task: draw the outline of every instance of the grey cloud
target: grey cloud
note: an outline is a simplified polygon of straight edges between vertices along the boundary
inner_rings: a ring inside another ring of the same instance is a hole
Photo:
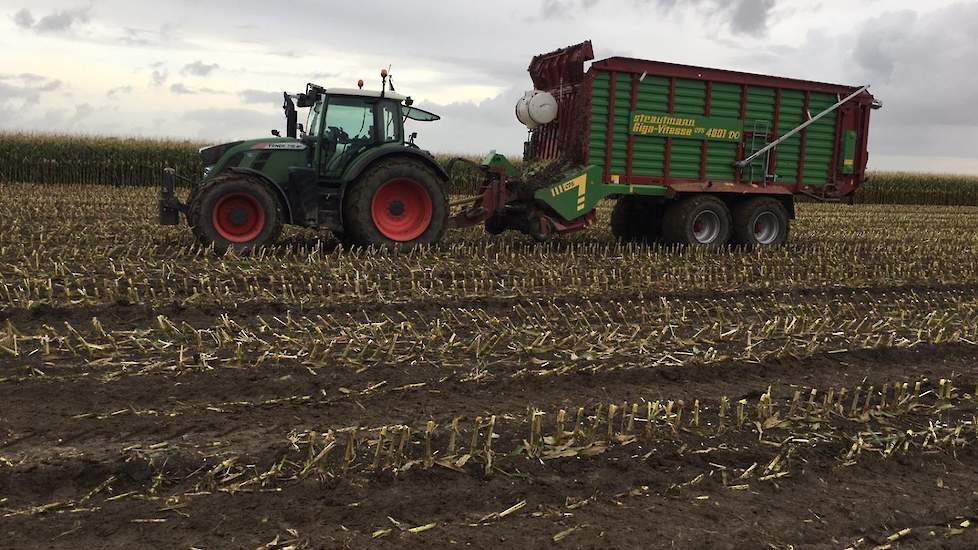
[[[187,46],[176,36],[174,23],[163,23],[156,29],[150,29],[139,27],[125,26],[121,29],[124,34],[117,40],[125,45],[139,47],[158,47],[177,48]]]
[[[772,11],[776,6],[777,0],[686,0],[682,2],[678,0],[634,0],[639,5],[652,5],[656,8],[665,11],[669,11],[681,8],[694,8],[710,17],[724,21],[734,33],[763,35],[767,32]]]
[[[177,94],[184,95],[207,94],[227,94],[228,92],[207,87],[199,88],[190,88],[182,83],[174,83],[169,88],[172,93]]]
[[[116,98],[121,95],[131,93],[133,90],[133,86],[121,86],[113,88],[107,91],[106,96],[112,99]]]
[[[35,21],[33,15],[28,9],[25,8],[18,11],[13,17],[13,19],[16,25],[22,28],[29,29],[33,26]]]
[[[504,154],[519,154],[522,150],[522,144],[526,137],[525,128],[516,121],[513,109],[517,99],[522,95],[521,89],[515,86],[506,89],[495,97],[478,103],[470,102],[459,102],[440,105],[419,100],[417,106],[443,116],[441,121],[426,123],[409,123],[409,131],[419,131],[418,144],[424,148],[443,153],[476,154],[487,153],[491,147]],[[478,132],[473,132],[473,128],[478,128]]]
[[[873,78],[889,81],[893,75],[898,59],[904,59],[906,55],[913,55],[913,51],[907,51],[908,31],[913,31],[917,18],[916,13],[909,11],[884,14],[863,27],[859,34],[854,52],[854,57],[859,66],[868,71]]]
[[[163,68],[158,68],[153,70],[151,76],[153,85],[157,86],[162,86],[168,80],[169,74],[167,70]]]
[[[268,135],[270,129],[284,127],[284,117],[279,113],[267,113],[249,109],[227,108],[206,109],[192,110],[183,114],[182,119],[188,124],[197,128],[193,138],[218,141]]]
[[[69,125],[74,125],[80,122],[95,112],[96,110],[93,106],[88,103],[83,103],[75,106],[75,112],[69,121]]]
[[[54,91],[62,87],[62,83],[60,80],[50,80],[33,89],[38,92],[49,92]]]
[[[775,0],[741,0],[738,2],[733,3],[732,11],[730,15],[730,24],[733,31],[746,34],[757,33],[763,34],[767,31],[769,15],[775,4]]]
[[[182,83],[175,83],[170,86],[170,90],[172,93],[186,95],[196,94],[197,92],[188,88]]]
[[[219,68],[219,64],[205,64],[201,61],[195,61],[195,62],[185,65],[181,72],[184,74],[195,76],[208,76],[210,73]]]
[[[539,15],[526,18],[527,21],[548,21],[573,18],[581,10],[587,10],[598,4],[602,0],[541,0]]]
[[[310,77],[314,80],[327,80],[340,77],[340,73],[330,73],[321,72],[317,73],[313,73]]]
[[[41,94],[55,91],[61,88],[62,82],[56,79],[51,79],[30,73],[23,73],[18,75],[0,75],[0,102],[11,99],[20,99],[37,100]]]
[[[283,100],[282,92],[266,91],[251,89],[239,91],[238,95],[244,103],[269,103],[281,101]]]
[[[915,16],[907,12],[885,13],[866,22],[859,31],[852,54],[855,67],[863,76],[863,80],[872,80],[874,92],[886,105],[879,118],[887,121],[927,125],[978,125],[978,111],[975,107],[975,91],[978,87],[978,74],[973,70],[978,54],[978,46],[973,33],[978,26],[978,4],[953,4],[946,8]]]
[[[40,82],[49,80],[48,78],[38,74],[32,73],[21,73],[15,77],[28,82]]]
[[[64,32],[81,23],[86,23],[90,20],[91,8],[89,5],[84,7],[76,8],[59,11],[44,16],[35,22],[34,15],[26,8],[19,11],[15,14],[14,19],[15,23],[22,28],[31,29],[39,33],[56,32]]]

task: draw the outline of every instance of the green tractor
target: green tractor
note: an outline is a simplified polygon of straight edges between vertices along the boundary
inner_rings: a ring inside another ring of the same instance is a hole
[[[404,121],[437,121],[439,116],[414,107],[411,98],[397,94],[388,83],[387,71],[382,71],[382,91],[363,90],[361,80],[358,89],[328,89],[309,83],[305,92],[292,96],[285,92],[286,137],[273,130],[273,137],[232,142],[200,149],[200,157],[205,168],[202,180],[196,183],[167,170],[164,175],[160,204],[160,224],[177,225],[181,211],[199,242],[220,251],[254,249],[275,242],[284,224],[330,230],[346,243],[362,245],[409,245],[439,241],[448,224],[447,174],[430,153],[414,144],[416,133],[405,136]],[[190,182],[193,188],[186,204],[179,202],[174,191],[176,178]],[[309,109],[307,123],[299,125],[297,107]]]

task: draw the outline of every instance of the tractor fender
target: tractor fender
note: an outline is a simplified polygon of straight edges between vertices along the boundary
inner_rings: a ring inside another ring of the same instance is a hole
[[[346,182],[351,182],[355,180],[371,166],[380,161],[391,157],[408,158],[419,161],[430,169],[446,184],[449,180],[449,175],[445,170],[434,158],[431,154],[426,151],[412,147],[386,148],[380,147],[367,152],[356,159],[347,169],[342,180]]]
[[[279,183],[272,180],[260,171],[248,168],[232,167],[227,170],[230,171],[245,174],[257,177],[264,181],[276,194],[282,204],[287,223],[293,223],[292,208],[285,191]]]

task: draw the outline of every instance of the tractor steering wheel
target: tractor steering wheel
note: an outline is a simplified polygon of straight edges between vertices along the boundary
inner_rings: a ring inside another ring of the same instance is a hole
[[[329,126],[328,130],[332,138],[335,143],[340,144],[347,144],[351,143],[351,139],[344,129],[339,127],[333,126]]]

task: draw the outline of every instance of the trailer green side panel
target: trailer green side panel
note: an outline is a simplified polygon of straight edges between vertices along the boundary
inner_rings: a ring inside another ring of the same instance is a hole
[[[633,135],[631,175],[638,178],[721,181],[728,182],[737,180],[736,161],[750,155],[834,104],[839,99],[831,93],[809,92],[806,111],[806,92],[795,89],[778,90],[772,87],[676,78],[672,109],[669,102],[671,79],[647,74],[643,77],[627,72],[615,72],[613,127],[608,135],[608,112],[611,101],[611,72],[595,70],[593,76],[587,162],[605,171],[607,148],[610,139],[610,165],[606,173],[614,179],[628,174],[628,147],[633,113],[645,113],[654,116],[695,117],[696,125],[720,121],[736,121],[741,136],[739,140],[704,136],[701,128],[692,136]],[[777,184],[795,184],[800,180],[807,185],[823,185],[831,180],[834,173],[832,162],[835,157],[837,116],[830,114],[784,142],[770,153],[770,166],[766,167],[763,155],[741,171],[740,180],[763,184],[766,174],[775,174]],[[638,79],[634,112],[631,108],[632,78]]]
[[[809,185],[824,185],[829,179],[829,174],[833,172],[831,165],[836,142],[836,123],[837,117],[833,114],[829,114],[813,124],[806,129],[807,134],[805,150],[805,163],[803,171],[803,183]],[[837,102],[838,98],[830,94],[811,93],[809,100],[809,112],[814,116],[829,108]]]
[[[706,174],[708,180],[723,181],[733,181],[735,177],[735,170],[733,164],[737,159],[738,144],[713,141],[708,143],[707,167]],[[714,83],[712,86],[711,115],[728,118],[740,118],[740,109],[741,86],[736,84]]]
[[[774,172],[776,174],[778,183],[797,182],[797,177],[801,142],[800,135],[796,135],[779,145],[776,150],[776,168]],[[804,92],[793,90],[782,90],[781,97],[779,122],[777,135],[781,136],[789,132],[804,122]]]
[[[701,157],[703,138],[672,138],[671,156],[669,176],[674,178],[689,179],[699,179]],[[701,81],[677,79],[675,84],[674,105],[673,114],[699,116],[704,115],[706,98],[706,83]]]
[[[664,174],[664,163],[666,138],[659,137],[634,138],[633,153],[633,175],[660,177]],[[636,110],[648,112],[668,112],[669,79],[652,76],[647,76],[639,82],[636,100]]]

